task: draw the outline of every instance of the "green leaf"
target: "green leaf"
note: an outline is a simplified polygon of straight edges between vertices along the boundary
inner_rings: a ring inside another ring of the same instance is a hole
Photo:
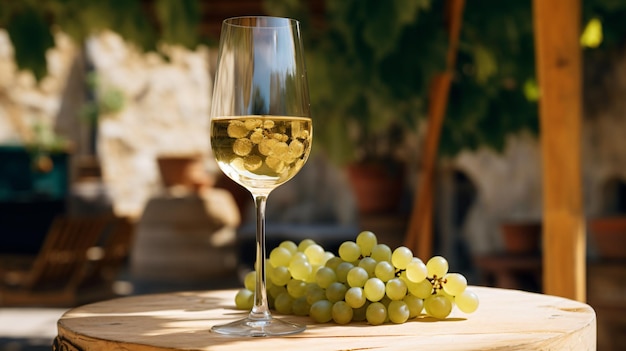
[[[111,29],[119,34],[125,39],[137,45],[144,51],[156,51],[159,38],[154,24],[149,21],[149,18],[143,9],[143,3],[139,0],[109,0],[108,2],[111,9],[116,8],[124,10],[118,11],[117,16],[113,17],[112,25]]]
[[[420,10],[430,10],[431,4],[431,0],[394,0],[393,2],[396,14],[397,21],[405,25],[411,25],[415,20],[417,15]]]
[[[365,5],[368,14],[375,13],[377,15],[366,18],[365,17],[363,35],[364,42],[368,44],[374,51],[375,59],[379,60],[387,55],[394,47],[397,37],[404,25],[396,20],[396,13],[395,8],[385,1],[367,1]]]
[[[493,52],[489,49],[481,45],[476,45],[473,50],[476,69],[476,78],[478,82],[482,83],[486,82],[497,73],[498,69],[496,58]]]
[[[379,61],[394,50],[398,49],[397,44],[400,37],[407,26],[414,24],[420,9],[430,9],[430,0],[394,0],[390,2],[386,1],[371,0],[364,2],[360,2],[366,14],[363,19],[363,36],[364,42],[368,44],[374,54],[375,61]],[[376,14],[374,17],[370,14]]]
[[[36,78],[39,80],[44,77],[47,73],[46,51],[54,46],[54,40],[51,33],[48,24],[44,21],[43,14],[32,7],[24,7],[18,12],[14,13],[7,27],[8,33],[14,48],[15,58],[19,68],[32,71]]]
[[[175,1],[167,0],[158,0],[154,3],[155,9],[155,13],[162,28],[162,37],[165,42],[180,44],[188,48],[193,48],[198,42],[197,30],[200,19],[200,10],[198,1],[194,0],[179,0]]]

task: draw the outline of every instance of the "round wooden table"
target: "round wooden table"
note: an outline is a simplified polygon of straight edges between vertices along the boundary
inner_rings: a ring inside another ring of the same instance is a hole
[[[242,317],[247,313],[234,309],[234,290],[171,293],[126,297],[86,305],[68,311],[58,320],[58,335],[54,344],[56,350],[137,350],[142,351],[165,350],[316,350],[474,350],[596,350],[596,320],[594,310],[586,304],[558,297],[505,289],[470,287],[479,295],[481,304],[474,314],[464,314],[455,308],[448,319],[441,321],[423,316],[402,324],[389,324],[374,326],[362,322],[345,325],[314,323],[309,317],[275,316],[307,324],[307,331],[292,336],[264,338],[247,338],[223,336],[209,331],[212,325],[231,321]]]

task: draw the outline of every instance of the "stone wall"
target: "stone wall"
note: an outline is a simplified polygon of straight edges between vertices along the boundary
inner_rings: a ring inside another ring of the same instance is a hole
[[[68,86],[68,78],[78,53],[78,49],[67,36],[61,34],[55,35],[56,47],[47,53],[48,69],[49,74],[38,83],[31,72],[19,71],[13,58],[14,52],[7,32],[0,29],[0,143],[18,145],[32,141],[34,137],[33,129],[36,124],[53,131],[57,122],[57,117],[62,107],[62,98]]]
[[[116,89],[122,92],[125,100],[122,110],[115,114],[102,116],[99,123],[98,150],[103,172],[103,177],[108,186],[117,211],[130,215],[139,215],[149,197],[162,188],[156,160],[160,156],[198,155],[204,160],[206,170],[212,174],[218,171],[209,151],[208,136],[209,110],[212,82],[210,71],[210,51],[206,48],[190,51],[175,47],[167,49],[168,61],[156,53],[142,53],[125,44],[120,37],[112,33],[106,33],[90,40],[87,45],[87,52],[100,79],[100,89]]]
[[[463,152],[451,162],[450,168],[463,173],[470,179],[476,188],[476,197],[465,218],[465,222],[457,235],[462,235],[468,244],[471,252],[478,253],[492,252],[500,249],[502,245],[499,228],[503,222],[512,222],[537,221],[541,219],[541,168],[540,161],[541,151],[536,139],[529,135],[510,136],[507,147],[502,154],[492,150],[484,149],[474,152]]]

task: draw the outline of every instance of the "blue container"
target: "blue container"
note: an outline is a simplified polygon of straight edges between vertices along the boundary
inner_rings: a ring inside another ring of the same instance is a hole
[[[67,153],[57,152],[46,155],[52,162],[52,168],[45,172],[39,171],[35,165],[37,155],[24,147],[14,146],[0,146],[0,253],[25,254],[34,254],[39,250],[49,227],[54,217],[66,212],[69,184],[69,162],[71,156]]]

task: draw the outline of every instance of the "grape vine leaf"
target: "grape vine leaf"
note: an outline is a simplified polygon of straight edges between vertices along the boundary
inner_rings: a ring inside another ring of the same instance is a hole
[[[15,13],[7,28],[10,39],[13,44],[15,56],[19,68],[31,70],[38,80],[45,76],[47,72],[46,51],[54,46],[54,40],[41,14],[31,8],[27,7],[20,11]]]

